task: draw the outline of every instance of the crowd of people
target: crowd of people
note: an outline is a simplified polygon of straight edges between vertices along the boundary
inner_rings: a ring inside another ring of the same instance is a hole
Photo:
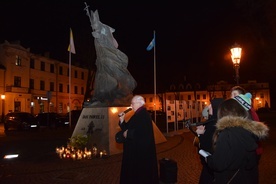
[[[199,180],[199,184],[211,184],[216,183],[221,184],[246,183],[250,184],[259,183],[259,174],[258,167],[262,152],[262,148],[261,141],[268,137],[269,129],[267,125],[260,121],[257,114],[252,107],[252,95],[239,86],[234,86],[231,91],[231,97],[227,99],[219,98],[212,99],[208,108],[208,123],[196,127],[196,132],[200,142],[198,147],[202,168],[201,174]],[[124,113],[120,114],[119,123],[123,133],[123,156],[122,161],[120,183],[125,184],[133,183],[136,184],[150,184],[159,183],[158,174],[158,169],[154,136],[151,117],[144,106],[145,102],[143,97],[137,95],[132,98],[131,104],[134,114],[127,123],[124,119]]]

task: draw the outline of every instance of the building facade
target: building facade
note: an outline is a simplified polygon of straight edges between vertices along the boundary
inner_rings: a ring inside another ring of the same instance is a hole
[[[17,43],[10,43],[6,41],[0,45],[0,80],[1,108],[2,115],[7,113],[16,111],[29,112],[36,114],[42,112],[49,112],[66,113],[72,110],[82,109],[88,76],[88,69],[74,66],[70,66],[66,63],[55,60],[48,57],[34,54],[30,52],[30,50],[23,47]],[[187,110],[196,116],[200,116],[205,106],[209,105],[212,98],[226,98],[230,97],[230,90],[234,85],[220,80],[218,83],[202,88],[199,83],[192,85],[188,83],[176,86],[172,84],[167,92],[156,94],[141,94],[145,97],[146,103],[145,105],[148,110],[166,112],[168,103],[172,104],[173,102],[177,101],[184,105]],[[253,95],[253,106],[256,110],[263,107],[270,107],[269,83],[257,83],[257,81],[248,81],[248,83],[240,85]]]
[[[146,106],[148,110],[153,111],[155,110],[165,112],[167,111],[166,108],[168,101],[177,101],[181,102],[183,101],[186,107],[187,111],[191,111],[197,116],[201,116],[201,112],[206,106],[210,104],[211,99],[216,98],[222,98],[226,99],[231,97],[231,88],[236,84],[230,84],[224,81],[220,81],[213,85],[208,85],[206,90],[201,88],[200,84],[196,84],[194,88],[192,85],[188,83],[185,85],[181,84],[177,86],[172,85],[168,91],[164,93],[156,94],[156,101],[154,94],[142,94],[146,101]],[[252,81],[248,81],[247,83],[239,85],[252,94],[252,105],[255,110],[257,110],[260,108],[267,108],[271,107],[271,104],[269,85],[268,83],[259,83],[254,80]]]
[[[66,113],[70,111],[70,110],[81,109],[84,99],[88,74],[88,69],[86,69],[74,66],[69,66],[68,64],[52,59],[48,57],[34,54],[30,52],[30,50],[23,47],[18,43],[10,43],[6,41],[0,45],[0,92],[2,99],[1,101],[2,105],[2,114],[15,111],[30,112],[34,114],[42,112],[49,112]]]

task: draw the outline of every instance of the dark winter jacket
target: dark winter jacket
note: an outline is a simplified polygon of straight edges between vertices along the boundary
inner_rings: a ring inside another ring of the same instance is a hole
[[[154,135],[153,129],[152,122],[150,115],[144,107],[140,107],[135,113],[128,122],[123,122],[120,126],[123,131],[128,130],[126,139],[123,144],[123,154],[121,170],[120,183],[123,184],[158,184],[158,168]]]
[[[227,183],[231,180],[230,184],[236,183],[251,184],[258,183],[258,160],[256,152],[258,146],[257,142],[261,139],[267,138],[269,128],[263,123],[254,121],[240,117],[226,116],[220,119],[219,119],[216,125],[217,129],[215,133],[214,151],[212,155],[207,157],[207,162],[209,167],[215,171],[215,183],[222,184]]]
[[[209,114],[208,123],[205,124],[205,130],[204,134],[200,135],[199,139],[200,141],[200,149],[203,149],[211,153],[213,152],[213,145],[212,143],[213,135],[216,129],[217,117],[217,113],[219,105],[225,100],[222,98],[213,98],[215,99],[211,100],[212,111],[213,113],[214,114],[210,115]],[[203,161],[205,162],[204,158]]]

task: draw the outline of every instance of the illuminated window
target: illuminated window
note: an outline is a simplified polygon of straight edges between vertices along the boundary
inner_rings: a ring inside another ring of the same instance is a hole
[[[16,58],[15,65],[17,66],[21,66],[21,57],[17,55],[16,54]]]

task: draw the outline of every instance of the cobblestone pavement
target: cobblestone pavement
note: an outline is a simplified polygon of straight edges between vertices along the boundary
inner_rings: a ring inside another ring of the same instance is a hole
[[[73,160],[62,160],[58,158],[55,152],[45,152],[44,156],[35,157],[30,161],[23,161],[19,160],[13,161],[0,161],[0,183],[3,184],[52,184],[69,184],[73,183],[84,184],[118,184],[121,164],[121,158],[122,154],[116,154],[104,159],[96,158],[89,160],[71,161]],[[177,162],[178,169],[177,174],[177,184],[197,184],[201,167],[196,149],[192,144],[194,135],[185,129],[182,134],[179,133],[167,138],[167,142],[163,143],[157,145],[157,152],[158,160],[165,158],[171,159]],[[276,124],[272,122],[269,124],[270,130],[270,137],[263,142],[264,151],[260,163],[260,184],[271,184],[276,183],[276,137],[275,133]]]

